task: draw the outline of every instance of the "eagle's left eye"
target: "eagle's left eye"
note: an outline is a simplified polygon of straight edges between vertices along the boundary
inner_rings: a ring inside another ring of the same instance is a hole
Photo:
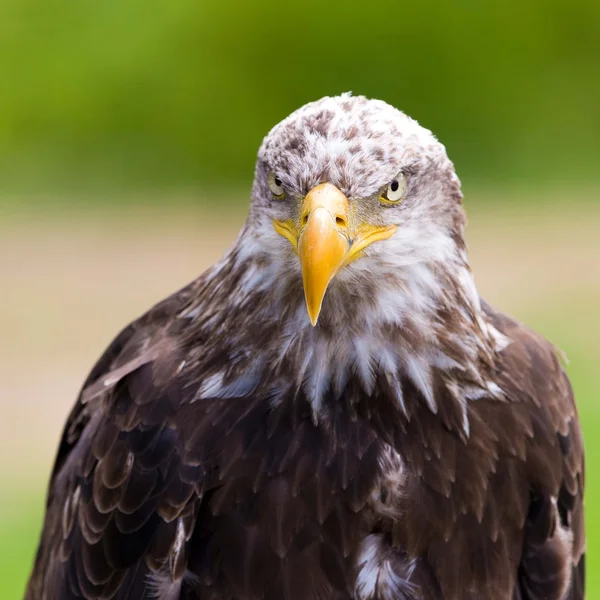
[[[406,180],[404,175],[401,172],[397,177],[392,180],[385,190],[380,196],[380,201],[385,204],[399,203],[403,199],[406,192]]]
[[[282,181],[273,173],[269,173],[268,178],[268,183],[270,190],[275,197],[279,199],[283,198],[285,194],[285,190],[283,186]]]

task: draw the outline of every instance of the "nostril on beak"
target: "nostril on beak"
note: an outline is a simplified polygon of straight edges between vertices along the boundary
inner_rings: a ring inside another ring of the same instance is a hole
[[[305,227],[308,221],[308,219],[309,215],[307,211],[306,213],[302,215],[300,222],[301,227]]]
[[[338,227],[342,227],[347,228],[347,223],[346,218],[340,215],[337,215],[336,218],[336,224]]]

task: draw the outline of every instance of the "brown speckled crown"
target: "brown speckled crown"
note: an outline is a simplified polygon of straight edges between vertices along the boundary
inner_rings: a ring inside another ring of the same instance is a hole
[[[298,194],[304,194],[319,182],[328,181],[337,186],[351,199],[371,195],[375,189],[394,177],[401,168],[416,169],[425,162],[432,161],[439,167],[454,171],[443,147],[431,133],[405,114],[385,102],[358,96],[343,95],[339,97],[327,97],[302,107],[274,127],[266,137],[259,151],[259,160],[269,165],[289,188]]]

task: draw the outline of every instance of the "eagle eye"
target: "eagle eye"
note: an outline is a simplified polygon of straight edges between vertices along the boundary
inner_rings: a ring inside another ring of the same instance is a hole
[[[285,194],[285,190],[282,183],[281,179],[271,172],[268,176],[268,184],[271,192],[275,198],[279,199],[283,198]]]
[[[400,173],[397,177],[392,180],[386,188],[380,195],[380,201],[384,204],[397,204],[404,198],[406,191],[406,179],[403,173]]]

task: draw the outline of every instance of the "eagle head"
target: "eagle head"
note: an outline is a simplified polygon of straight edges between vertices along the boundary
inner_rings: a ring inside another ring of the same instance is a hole
[[[281,264],[280,278],[302,282],[306,307],[311,324],[315,327],[321,314],[348,310],[347,298],[369,296],[376,306],[390,288],[411,288],[429,303],[438,291],[431,270],[459,268],[466,262],[463,237],[464,218],[459,181],[443,146],[431,132],[400,111],[384,102],[346,94],[338,97],[327,97],[304,106],[275,126],[265,137],[258,154],[249,223],[258,242],[253,248],[277,257]]]

